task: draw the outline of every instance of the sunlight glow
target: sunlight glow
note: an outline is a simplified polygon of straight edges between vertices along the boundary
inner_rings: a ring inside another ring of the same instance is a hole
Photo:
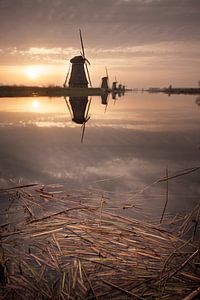
[[[26,73],[29,77],[30,79],[34,80],[38,78],[38,76],[40,76],[43,71],[42,66],[35,65],[37,66],[28,66],[26,69]]]
[[[40,102],[38,100],[34,100],[31,105],[32,105],[33,110],[38,111],[40,108]]]

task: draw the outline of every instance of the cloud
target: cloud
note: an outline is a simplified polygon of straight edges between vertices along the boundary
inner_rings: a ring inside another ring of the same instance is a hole
[[[72,1],[66,0],[0,0],[0,29],[1,50],[0,65],[42,64],[65,65],[71,57],[80,53],[79,29],[81,27],[87,56],[91,60],[92,65],[99,68],[96,72],[102,72],[102,66],[108,65],[111,69],[124,72],[123,77],[130,72],[150,71],[151,69],[164,70],[167,66],[167,71],[176,69],[182,76],[176,74],[177,81],[181,77],[186,85],[193,81],[198,80],[197,76],[199,65],[199,57],[200,49],[199,44],[200,28],[199,24],[200,0],[132,0],[128,1],[116,0],[88,0],[82,1],[76,0]],[[183,78],[186,73],[193,74],[189,83]],[[135,78],[127,78],[130,84],[135,84]],[[0,81],[4,81],[2,72]],[[175,77],[172,73],[169,77]],[[61,81],[57,77],[57,82]]]
[[[136,0],[128,1],[104,0],[100,1],[92,0],[87,0],[80,2],[79,0],[71,1],[62,0],[58,1],[52,0],[15,0],[14,2],[10,0],[1,0],[0,5],[0,20],[1,32],[0,37],[5,47],[12,46],[25,46],[59,47],[78,46],[78,28],[81,27],[85,34],[85,39],[92,48],[95,44],[104,48],[106,44],[111,46],[128,45],[135,45],[158,41],[162,41],[191,39],[197,39],[200,33],[199,19],[200,1],[190,0],[140,1]]]

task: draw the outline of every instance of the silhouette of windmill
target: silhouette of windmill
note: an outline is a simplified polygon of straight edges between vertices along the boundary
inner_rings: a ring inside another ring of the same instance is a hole
[[[76,97],[78,96],[71,96],[73,97],[69,97],[69,101],[65,96],[65,101],[69,110],[72,121],[76,123],[77,124],[82,124],[81,143],[83,142],[85,132],[86,124],[90,118],[89,113],[89,111],[91,103],[92,98],[90,97],[89,101],[88,98],[88,96],[82,96]]]
[[[108,92],[101,95],[101,104],[105,105],[105,112],[106,112],[108,104],[108,97],[109,93]]]
[[[115,80],[112,84],[112,92],[116,92],[117,90],[117,80],[115,75]]]
[[[85,55],[85,51],[83,41],[81,30],[79,29],[80,40],[81,44],[81,52],[80,50],[81,55],[73,57],[70,61],[70,63],[68,71],[66,75],[65,81],[63,85],[65,88],[67,85],[67,81],[70,88],[88,88],[88,81],[90,85],[92,88],[92,85],[88,68],[88,65],[90,65],[90,63],[86,57]],[[69,77],[69,82],[68,80]]]
[[[200,97],[197,97],[195,101],[198,106],[200,106]]]
[[[101,89],[105,90],[104,91],[104,92],[108,92],[109,90],[109,80],[107,68],[105,67],[106,72],[106,76],[104,77],[102,77]]]

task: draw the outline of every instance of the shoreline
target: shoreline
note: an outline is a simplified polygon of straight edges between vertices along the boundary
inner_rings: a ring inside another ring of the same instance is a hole
[[[5,86],[0,86],[0,98],[13,97],[34,97],[38,96],[47,97],[54,97],[71,96],[75,96],[79,97],[84,96],[96,96],[105,94],[105,90],[102,89],[97,87],[91,88],[66,88],[58,86],[49,87],[29,86],[9,86],[3,85]]]

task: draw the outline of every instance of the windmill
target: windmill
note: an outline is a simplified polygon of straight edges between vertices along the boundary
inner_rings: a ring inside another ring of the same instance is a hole
[[[108,92],[109,88],[108,77],[108,72],[106,66],[105,68],[106,72],[106,76],[104,77],[102,77],[101,89],[102,89],[106,92]]]
[[[65,96],[64,98],[71,116],[72,121],[76,123],[77,124],[82,124],[82,129],[81,140],[81,144],[83,141],[85,130],[86,124],[90,118],[89,113],[89,111],[91,103],[91,97],[88,101],[88,97],[86,96],[78,96],[80,97],[75,96],[71,96],[70,98],[69,96],[69,101]]]
[[[195,102],[196,102],[197,105],[200,106],[200,97],[197,97]]]
[[[115,75],[115,80],[112,84],[112,92],[116,92],[117,90],[117,80]]]
[[[80,40],[81,44],[81,51],[80,53],[81,55],[73,57],[70,61],[70,63],[66,77],[63,86],[66,87],[68,81],[68,86],[71,88],[88,88],[88,82],[92,88],[92,85],[89,73],[88,66],[90,63],[86,57],[85,55],[85,51],[83,41],[81,30],[79,29]],[[69,77],[69,82],[68,80]]]

